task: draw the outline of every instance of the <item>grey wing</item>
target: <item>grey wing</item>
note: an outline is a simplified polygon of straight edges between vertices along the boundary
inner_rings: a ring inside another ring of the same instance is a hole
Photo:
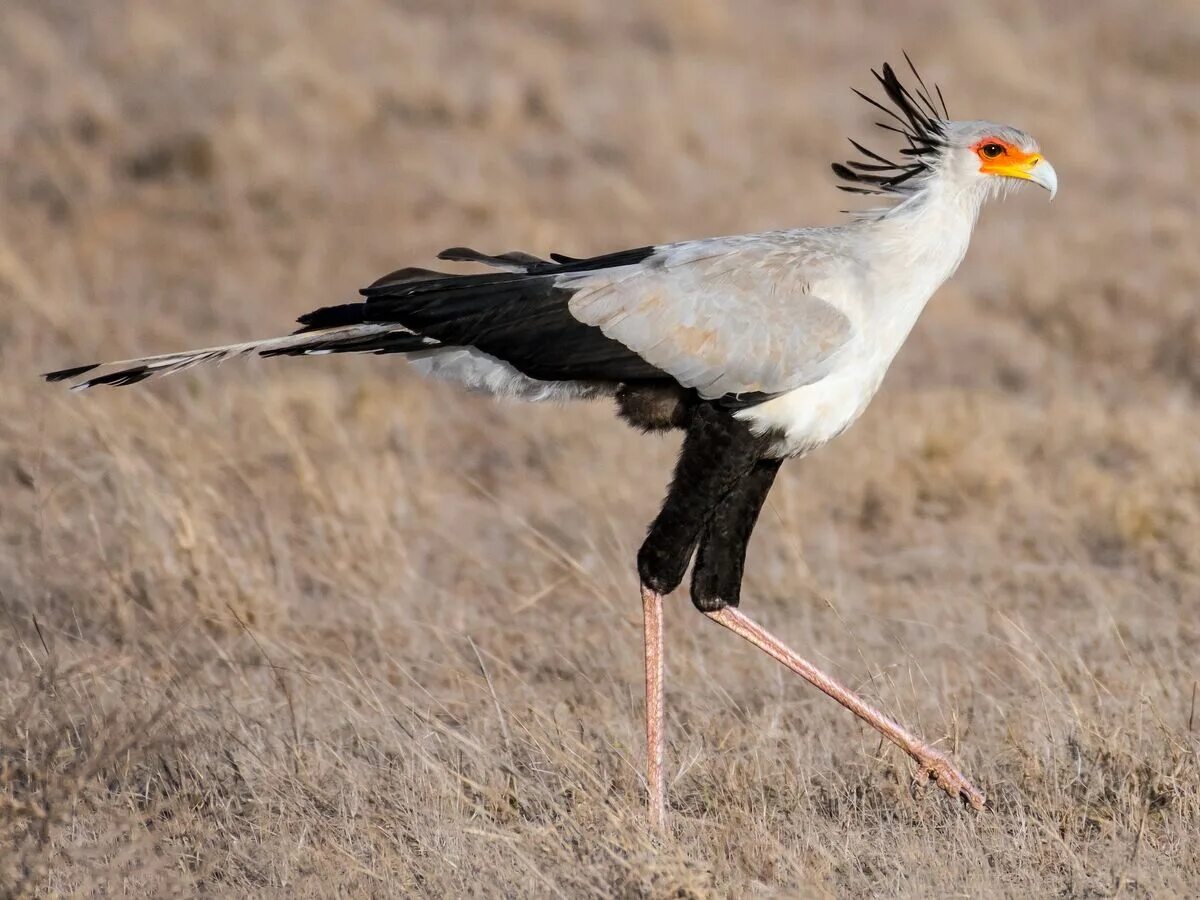
[[[573,292],[568,305],[573,318],[595,327],[708,400],[737,394],[779,394],[826,376],[837,354],[853,339],[855,328],[848,316],[828,300],[812,293],[830,280],[823,276],[821,261],[799,250],[771,242],[703,241],[667,247],[636,267],[564,277],[559,283]]]

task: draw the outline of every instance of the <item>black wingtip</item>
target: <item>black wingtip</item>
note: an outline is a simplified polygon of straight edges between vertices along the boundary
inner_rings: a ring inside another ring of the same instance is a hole
[[[79,366],[42,374],[45,381],[53,383],[70,379],[86,373],[99,367],[100,363]]]

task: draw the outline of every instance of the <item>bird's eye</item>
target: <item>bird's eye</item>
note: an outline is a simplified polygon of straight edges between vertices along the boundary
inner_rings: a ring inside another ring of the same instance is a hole
[[[987,143],[981,147],[981,153],[986,157],[990,159],[996,158],[1005,152],[1004,148],[1000,144],[994,143]]]

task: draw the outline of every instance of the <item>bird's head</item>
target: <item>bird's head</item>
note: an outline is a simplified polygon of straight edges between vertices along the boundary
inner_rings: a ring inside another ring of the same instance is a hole
[[[890,65],[884,64],[881,72],[871,71],[885,91],[890,107],[860,92],[854,91],[887,116],[887,120],[875,123],[883,129],[900,134],[908,144],[898,152],[902,158],[898,163],[851,140],[851,144],[867,159],[833,164],[834,173],[849,183],[838,187],[853,193],[909,196],[929,186],[933,181],[986,198],[1001,193],[1024,182],[1031,182],[1049,190],[1052,199],[1057,190],[1057,174],[1031,136],[1017,128],[985,121],[951,121],[940,88],[933,86],[940,108],[909,58],[904,56],[918,85],[911,91],[903,85]]]
[[[1024,181],[1033,182],[1049,191],[1052,199],[1057,190],[1057,176],[1053,167],[1043,156],[1035,139],[1017,128],[984,121],[953,121],[944,123],[944,141],[939,166],[945,174],[964,186],[977,186],[991,194]]]

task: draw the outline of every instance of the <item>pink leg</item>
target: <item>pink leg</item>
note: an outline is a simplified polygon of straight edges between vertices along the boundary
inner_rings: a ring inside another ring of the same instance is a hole
[[[665,827],[664,736],[664,681],[662,596],[643,586],[642,593],[644,620],[645,653],[648,816],[651,826],[660,829]]]
[[[893,720],[869,704],[856,694],[793,652],[768,632],[734,607],[726,607],[705,615],[742,637],[780,662],[850,710],[908,753],[919,765],[917,781],[923,783],[931,777],[951,796],[964,799],[977,809],[984,809],[986,796],[971,784],[951,762],[947,756],[913,735]]]

